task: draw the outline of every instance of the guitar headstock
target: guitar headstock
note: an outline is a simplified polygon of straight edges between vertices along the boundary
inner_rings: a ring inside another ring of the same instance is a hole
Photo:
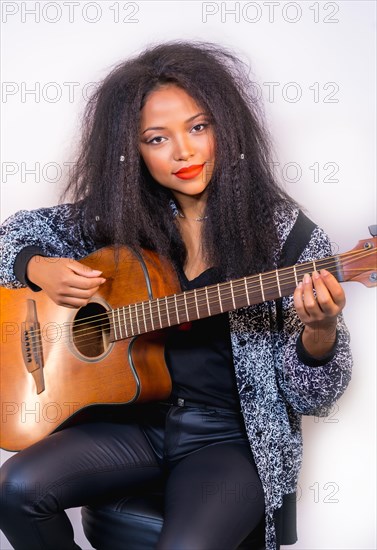
[[[377,285],[377,236],[370,237],[371,238],[359,241],[355,247],[347,253],[341,254],[341,260],[343,279],[345,281],[356,281],[361,283],[368,287],[372,287]],[[370,226],[374,228],[377,226]]]

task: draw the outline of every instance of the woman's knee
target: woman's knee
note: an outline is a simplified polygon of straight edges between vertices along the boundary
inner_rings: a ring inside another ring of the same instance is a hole
[[[49,482],[46,478],[46,473],[43,468],[38,468],[33,463],[28,461],[22,452],[8,459],[0,469],[0,512],[2,517],[12,514],[18,514],[25,510],[35,509],[38,507],[42,509],[47,502],[46,507],[56,507],[56,485]],[[48,498],[49,494],[52,498]]]
[[[6,510],[15,509],[29,501],[35,501],[39,497],[41,489],[39,482],[35,478],[35,472],[28,472],[29,468],[24,466],[17,454],[9,459],[0,469],[0,496],[1,516]]]
[[[24,477],[22,472],[18,467],[15,457],[12,457],[1,467],[0,472],[0,523],[2,527],[6,525],[8,521],[18,514],[24,504],[26,499],[31,496],[31,487],[28,482]]]

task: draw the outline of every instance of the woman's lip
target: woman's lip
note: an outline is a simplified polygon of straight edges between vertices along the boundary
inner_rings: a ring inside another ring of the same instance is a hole
[[[203,168],[204,164],[200,164],[202,165],[191,165],[193,166],[183,168],[173,174],[175,175],[181,179],[191,179],[199,175]]]

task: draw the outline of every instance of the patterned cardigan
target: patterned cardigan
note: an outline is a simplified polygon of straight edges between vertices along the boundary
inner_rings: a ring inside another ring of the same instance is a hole
[[[352,360],[349,345],[349,335],[341,314],[338,319],[337,338],[334,351],[321,359],[311,358],[303,348],[300,337],[303,327],[294,309],[292,296],[282,299],[283,328],[278,331],[276,303],[272,301],[234,311],[229,313],[233,359],[242,412],[252,451],[265,494],[266,550],[275,550],[277,544],[275,531],[274,514],[283,504],[283,495],[295,492],[302,459],[301,415],[325,416],[347,387],[351,374]],[[1,255],[0,284],[12,288],[18,288],[27,285],[22,267],[31,256],[39,253],[47,256],[81,258],[98,248],[85,226],[80,205],[67,204],[33,211],[21,211],[7,219],[0,228]],[[329,239],[319,227],[314,228],[309,242],[299,258],[299,262],[311,261],[331,255]],[[287,237],[298,215],[298,209],[279,211],[275,218],[281,246]],[[80,215],[73,221],[71,214],[75,209]]]

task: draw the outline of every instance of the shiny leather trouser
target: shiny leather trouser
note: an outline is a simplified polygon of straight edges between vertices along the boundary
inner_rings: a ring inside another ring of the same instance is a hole
[[[143,408],[143,423],[116,423],[96,422],[73,426],[56,433],[11,457],[1,469],[1,495],[0,526],[15,550],[77,550],[71,525],[64,510],[94,502],[105,495],[125,495],[140,486],[148,487],[162,479],[166,480],[164,525],[157,548],[167,550],[232,550],[263,520],[264,508],[263,490],[257,473],[240,414],[229,410],[167,405],[154,405]]]

